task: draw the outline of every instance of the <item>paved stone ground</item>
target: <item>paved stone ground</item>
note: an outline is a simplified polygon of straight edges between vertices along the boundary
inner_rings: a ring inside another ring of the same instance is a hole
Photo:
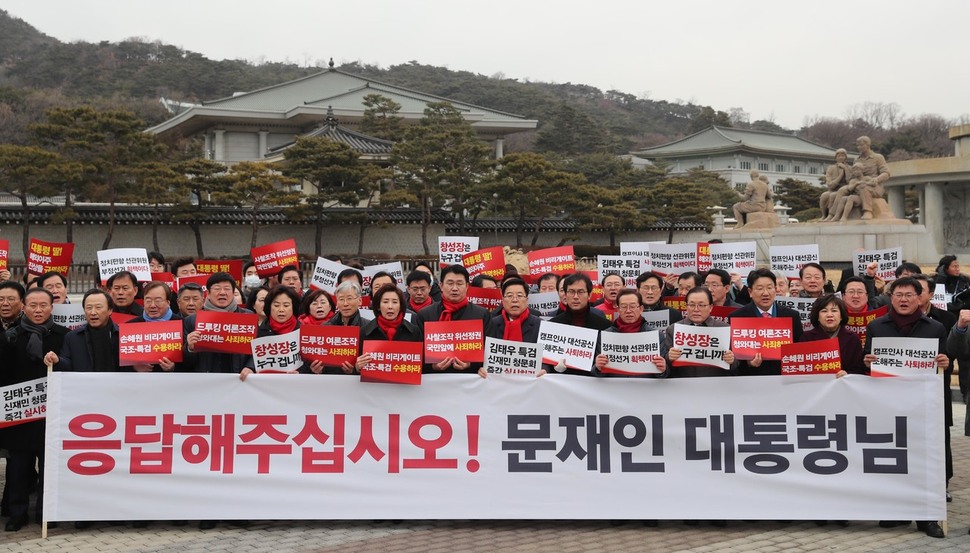
[[[970,437],[963,436],[964,404],[954,403],[955,426],[951,430],[956,475],[949,485],[954,499],[949,505],[949,535],[944,539],[932,539],[917,531],[914,524],[907,528],[881,529],[875,521],[854,521],[847,529],[831,525],[819,527],[812,522],[729,522],[725,529],[704,524],[691,527],[679,521],[661,521],[658,528],[647,528],[632,522],[617,526],[598,521],[405,521],[401,523],[362,521],[254,521],[247,529],[221,524],[212,530],[200,531],[195,524],[178,528],[167,522],[157,522],[142,530],[99,523],[88,529],[78,531],[68,522],[50,530],[47,540],[40,539],[40,526],[34,523],[15,533],[0,532],[0,551],[29,553],[50,552],[151,552],[178,551],[186,553],[209,551],[296,553],[355,552],[392,553],[410,551],[430,553],[494,551],[517,553],[552,551],[559,553],[606,551],[694,552],[815,552],[819,551],[860,552],[970,551]]]

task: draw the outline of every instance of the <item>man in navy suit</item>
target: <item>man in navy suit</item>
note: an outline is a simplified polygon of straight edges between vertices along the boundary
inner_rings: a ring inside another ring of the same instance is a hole
[[[734,311],[728,317],[730,321],[736,318],[767,318],[786,317],[792,319],[793,341],[799,342],[802,332],[802,326],[799,313],[794,310],[775,304],[776,288],[776,281],[775,276],[769,269],[756,269],[749,274],[747,281],[752,301],[751,303]],[[781,375],[781,361],[763,361],[759,353],[751,360],[741,361],[740,372],[741,376],[756,375]]]

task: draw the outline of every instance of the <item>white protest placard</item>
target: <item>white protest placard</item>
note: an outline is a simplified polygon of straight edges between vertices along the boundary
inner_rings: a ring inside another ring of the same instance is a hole
[[[99,272],[102,283],[106,282],[110,277],[122,271],[128,271],[135,275],[138,282],[151,282],[151,270],[148,263],[147,250],[143,248],[116,248],[118,249],[101,250],[97,252]]]
[[[730,273],[737,273],[745,277],[756,268],[756,242],[716,243],[709,243],[709,249],[712,269],[722,269]]]
[[[810,319],[810,313],[813,305],[817,298],[806,298],[783,296],[776,296],[775,301],[776,304],[792,309],[798,312],[801,320],[803,331],[809,330],[813,328]]]
[[[0,428],[39,419],[45,418],[46,414],[47,388],[47,376],[41,378],[18,383],[0,388],[0,397],[3,401],[3,417],[0,421]]]
[[[374,275],[380,272],[385,272],[393,276],[397,283],[397,287],[403,291],[406,287],[405,276],[403,270],[403,266],[400,261],[392,262],[365,267],[361,272],[363,277],[365,294],[371,294],[370,282]]]
[[[322,290],[332,295],[334,293],[338,283],[337,280],[340,273],[349,267],[337,262],[319,256],[309,283],[310,288]]]
[[[83,305],[79,304],[53,304],[52,319],[54,323],[69,328],[67,329],[74,330],[86,324],[86,320]]]
[[[632,333],[608,332],[604,331],[600,333],[601,347],[601,353],[607,357],[607,363],[601,372],[609,374],[634,375],[658,374],[662,372],[653,361],[654,356],[660,356],[660,331],[652,331]]]
[[[937,285],[935,289],[931,300],[931,304],[936,307],[943,310],[947,309],[947,304],[951,301],[952,295],[945,293],[945,287]]]
[[[556,371],[562,372],[567,368],[591,372],[595,354],[598,334],[597,330],[545,321],[541,321],[540,325],[538,342],[542,349],[542,363],[553,365]]]
[[[650,244],[650,260],[653,271],[663,276],[670,274],[680,274],[690,271],[697,271],[697,243],[679,244]]]
[[[254,338],[251,343],[256,372],[288,372],[298,370],[303,364],[300,354],[300,331],[297,329],[286,334]]]
[[[665,308],[652,311],[644,310],[641,315],[650,330],[664,330],[671,324],[670,317],[670,311]]]
[[[556,315],[560,306],[560,298],[558,292],[552,291],[553,292],[534,293],[529,295],[528,300],[528,304],[529,308],[534,309],[540,313],[540,317],[548,319]]]
[[[677,349],[681,351],[681,356],[671,364],[675,366],[712,366],[726,370],[730,370],[730,364],[723,360],[724,352],[730,347],[730,327],[716,327],[694,326],[677,323],[674,328],[672,349]]]
[[[438,236],[439,254],[439,266],[442,267],[452,264],[462,265],[463,261],[462,259],[463,255],[470,253],[479,249],[479,237],[463,236]]]
[[[771,270],[777,274],[781,274],[790,279],[796,279],[800,278],[799,273],[800,268],[809,262],[819,263],[819,249],[817,244],[809,244],[807,245],[785,246],[770,246]]]
[[[648,241],[646,242],[620,242],[620,256],[627,258],[635,258],[642,259],[642,272],[653,271],[650,254],[650,247],[655,244],[663,244],[666,242],[660,241]]]
[[[538,344],[519,342],[486,337],[485,346],[484,370],[489,376],[496,375],[521,375],[536,376],[541,369],[541,360]]]
[[[853,274],[857,276],[862,276],[866,275],[866,269],[869,264],[873,262],[878,262],[878,267],[875,276],[887,282],[892,281],[896,279],[895,270],[902,262],[902,247],[896,247],[894,248],[875,250],[867,250],[854,253]]]
[[[872,376],[913,376],[927,374],[934,374],[938,371],[935,358],[938,354],[939,340],[931,338],[921,338],[875,337],[871,340],[871,353],[878,358],[870,366]]]
[[[610,274],[617,274],[623,278],[625,287],[635,287],[637,277],[645,271],[642,268],[644,259],[621,256],[615,256],[599,255],[597,257],[598,279],[601,283],[604,276]]]

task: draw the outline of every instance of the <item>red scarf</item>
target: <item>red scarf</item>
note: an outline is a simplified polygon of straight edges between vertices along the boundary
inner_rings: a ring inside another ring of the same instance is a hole
[[[278,323],[272,317],[268,317],[267,320],[270,328],[275,335],[282,335],[294,331],[297,327],[297,317],[290,317],[285,323]]]
[[[442,301],[443,311],[438,321],[451,321],[453,313],[454,313],[468,305],[468,301],[466,296],[461,302],[455,303],[443,298]]]
[[[640,318],[632,323],[624,323],[620,317],[616,317],[614,321],[614,325],[620,333],[635,333],[640,331],[642,324],[642,319]]]
[[[503,336],[503,340],[517,341],[520,342],[524,341],[522,329],[523,324],[530,314],[528,309],[525,309],[517,318],[511,319],[508,313],[503,310],[503,316],[505,320],[505,328]]]
[[[434,302],[429,295],[424,303],[420,304],[414,303],[413,299],[409,299],[409,305],[414,312],[417,312],[426,307],[430,306]]]
[[[322,319],[317,319],[307,313],[306,315],[301,315],[298,320],[302,326],[319,326],[324,324],[331,318],[329,313],[326,318]]]
[[[404,318],[404,313],[401,311],[395,319],[390,320],[381,315],[376,316],[377,324],[387,337],[388,340],[393,340],[396,333]]]

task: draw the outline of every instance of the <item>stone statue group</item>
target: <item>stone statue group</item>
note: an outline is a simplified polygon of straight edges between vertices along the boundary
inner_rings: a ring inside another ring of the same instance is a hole
[[[836,163],[828,167],[826,174],[826,191],[822,193],[819,202],[821,213],[821,222],[843,222],[853,219],[865,220],[894,218],[884,198],[885,192],[884,184],[890,177],[885,157],[872,151],[870,138],[862,136],[855,141],[859,155],[851,166],[847,162],[849,153],[841,148],[836,151]],[[777,222],[767,218],[766,224],[758,224],[766,218],[760,214],[773,212],[772,192],[766,176],[751,171],[752,180],[745,188],[742,201],[734,204],[733,209],[738,228],[745,226],[775,226]]]

